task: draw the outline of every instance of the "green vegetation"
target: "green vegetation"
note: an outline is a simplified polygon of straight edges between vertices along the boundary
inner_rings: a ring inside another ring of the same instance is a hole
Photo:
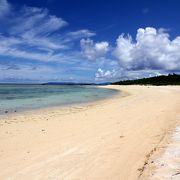
[[[157,76],[148,78],[137,79],[133,80],[127,80],[111,83],[114,85],[158,85],[156,86],[165,85],[180,85],[180,75],[176,74],[170,74],[166,76],[166,75]]]

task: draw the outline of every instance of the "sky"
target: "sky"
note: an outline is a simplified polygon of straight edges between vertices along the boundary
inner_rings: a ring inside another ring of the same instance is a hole
[[[180,73],[180,0],[78,0],[0,0],[0,83],[31,83],[54,82],[111,82],[120,80],[140,78],[172,73]]]

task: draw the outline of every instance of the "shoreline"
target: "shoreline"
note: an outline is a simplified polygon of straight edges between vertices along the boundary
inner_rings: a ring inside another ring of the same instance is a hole
[[[53,111],[57,111],[61,110],[63,111],[67,111],[72,108],[82,107],[85,108],[88,106],[97,105],[97,104],[106,102],[108,100],[115,98],[117,96],[125,96],[128,94],[124,92],[121,92],[118,88],[113,88],[110,86],[96,86],[96,88],[106,88],[118,91],[117,94],[112,95],[104,98],[105,99],[99,98],[101,99],[94,100],[87,102],[82,102],[69,104],[59,105],[54,105],[45,107],[41,107],[34,109],[36,108],[25,109],[12,111],[12,112],[10,111],[6,113],[5,112],[0,114],[0,119],[5,118],[10,118],[15,115],[16,116],[24,114],[25,115],[33,113],[42,113],[42,111],[46,111],[50,112]]]
[[[146,171],[148,168],[147,158],[151,160],[151,156],[160,151],[159,142],[164,143],[164,138],[161,142],[163,136],[169,137],[169,131],[172,131],[179,123],[177,116],[179,111],[179,96],[180,88],[171,86],[156,87],[152,86],[114,86],[107,86],[107,88],[116,88],[128,94],[122,96],[119,94],[113,98],[95,102],[90,105],[71,108],[68,113],[62,113],[62,110],[54,109],[30,112],[9,118],[7,122],[2,120],[0,123],[0,136],[1,140],[0,145],[0,156],[1,160],[0,165],[1,170],[0,175],[1,179],[7,178],[22,179],[24,176],[27,179],[41,178],[39,179],[50,179],[54,178],[67,179],[135,179],[150,176]],[[152,152],[155,147],[157,147],[156,151]]]

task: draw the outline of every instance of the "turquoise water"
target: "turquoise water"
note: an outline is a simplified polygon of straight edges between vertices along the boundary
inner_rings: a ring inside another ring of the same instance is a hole
[[[85,86],[65,85],[67,86],[61,85],[0,85],[0,114],[5,113],[5,111],[12,112],[21,111],[31,109],[36,109],[46,107],[60,106],[67,105],[82,103],[90,102],[107,98],[117,94],[117,91],[115,90],[103,88],[98,88],[94,86]]]

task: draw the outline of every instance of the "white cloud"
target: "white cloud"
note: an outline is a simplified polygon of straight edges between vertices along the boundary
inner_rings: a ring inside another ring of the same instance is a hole
[[[43,8],[29,7],[25,6],[17,13],[15,13],[15,17],[11,20],[9,20],[11,24],[11,25],[8,29],[10,36],[9,38],[15,37],[21,41],[21,44],[38,47],[39,45],[41,48],[60,49],[64,49],[66,46],[59,42],[57,38],[55,37],[54,37],[53,33],[59,30],[68,24],[68,23],[61,18],[57,17],[53,15],[50,15],[48,10]]]
[[[122,80],[135,79],[146,77],[151,77],[164,74],[168,74],[169,73],[163,70],[126,70],[122,68],[117,68],[116,66],[116,69],[108,70],[104,70],[100,68],[99,68],[95,74],[95,80],[98,81],[105,81],[114,82],[118,80]]]
[[[26,32],[30,35],[32,36],[41,35],[47,35],[47,34],[55,31],[60,29],[68,24],[68,23],[61,18],[58,17],[54,15],[49,14],[49,13],[48,9],[44,8],[41,8],[24,6],[18,13],[18,16],[13,21],[14,24],[16,24],[16,26],[13,26],[10,30],[12,34],[22,33]]]
[[[155,30],[157,29],[150,27],[144,28],[146,29],[141,28],[137,30],[136,41],[137,42],[132,42],[132,38],[129,34],[126,38],[123,34],[118,37],[117,41],[117,45],[113,53],[114,56],[119,60],[120,66],[128,70],[138,70],[147,69],[158,70],[156,69],[163,70],[180,70],[180,36],[179,36],[172,40],[170,40],[169,35],[169,34],[162,29],[158,30]]]
[[[8,15],[12,18],[7,18],[5,22],[3,18],[0,21],[7,24],[3,27],[6,27],[6,34],[0,31],[0,56],[6,56],[18,58],[45,61],[58,61],[62,62],[66,59],[69,64],[69,59],[73,60],[72,56],[63,51],[73,48],[74,42],[82,38],[86,38],[95,35],[95,33],[90,31],[87,29],[80,29],[76,31],[71,32],[67,32],[60,30],[69,24],[61,18],[56,16],[49,13],[48,9],[44,8],[31,7],[25,6],[19,8],[21,9],[17,9],[4,0],[0,0],[0,8],[7,9],[6,6],[8,7],[12,6],[13,11]],[[72,53],[77,55],[77,52]]]
[[[71,39],[79,39],[85,37],[87,37],[88,38],[96,35],[97,34],[86,29],[81,29],[83,30],[79,30],[67,33],[66,36],[70,38]]]
[[[113,49],[112,54],[117,60],[119,63],[118,67],[117,65],[105,68],[106,70],[102,68],[98,69],[95,75],[95,79],[98,81],[105,80],[103,81],[108,81],[120,79],[133,79],[152,76],[163,74],[167,74],[169,73],[176,72],[174,73],[180,72],[180,35],[171,40],[170,36],[166,30],[162,28],[157,30],[156,28],[148,27],[144,29],[142,28],[138,28],[135,42],[129,34],[125,37],[122,33],[118,38],[116,42],[117,46]]]
[[[7,0],[0,0],[0,18],[1,18],[9,13],[10,9],[11,8],[9,2],[8,4]]]
[[[47,62],[54,61],[59,62],[63,62],[67,64],[73,64],[76,59],[74,58],[76,55],[77,54],[71,55],[73,54],[68,54],[68,57],[66,54],[62,53],[57,53],[49,52],[45,53],[39,52],[29,52],[24,50],[20,50],[16,48],[2,47],[0,49],[0,55],[2,56],[6,56],[18,58],[22,58],[24,61],[24,58],[32,60],[35,60]],[[71,59],[71,61],[68,60]]]
[[[77,80],[82,78],[84,77],[79,76],[77,79],[77,76],[74,76],[73,71],[73,70],[66,69],[60,65],[55,66],[50,66],[46,63],[35,63],[27,62],[22,64],[21,62],[8,61],[1,59],[0,64],[0,82],[41,82],[54,81],[52,82],[58,81],[56,82],[60,81]]]
[[[43,65],[36,67],[29,65],[17,65],[11,64],[13,65],[1,65],[0,68],[0,82],[7,80],[10,82],[14,80],[19,80],[20,82],[25,81],[36,81],[38,80],[42,82],[44,81],[48,81],[49,79],[56,80],[57,74],[61,71],[45,66],[41,66]],[[46,76],[46,74],[49,74],[49,76]],[[23,73],[23,77],[22,75]]]
[[[119,73],[117,72],[119,71],[117,71],[114,69],[110,71],[111,70],[108,70],[106,71],[100,68],[99,67],[95,75],[95,80],[99,81],[100,80],[111,80],[112,81],[115,77],[116,79]]]
[[[103,56],[108,52],[109,48],[109,43],[105,41],[100,42],[96,43],[92,42],[94,41],[90,39],[82,39],[80,42],[82,53],[87,59],[94,60],[99,57]]]

